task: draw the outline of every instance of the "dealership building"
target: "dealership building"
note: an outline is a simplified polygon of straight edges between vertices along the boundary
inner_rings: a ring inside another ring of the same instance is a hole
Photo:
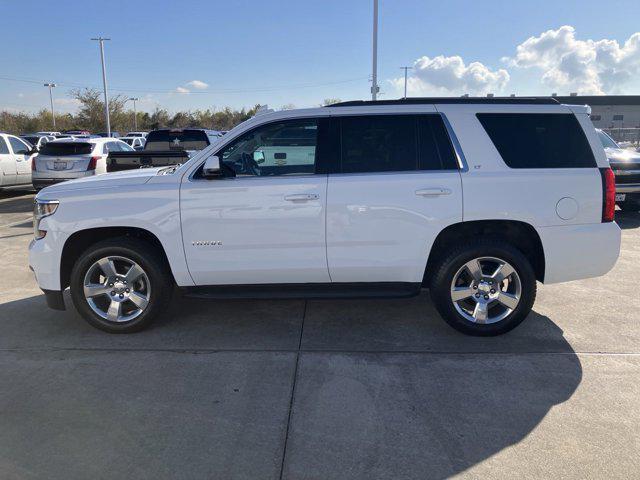
[[[603,129],[610,133],[617,140],[624,140],[636,142],[640,139],[640,95],[610,95],[588,96],[573,95],[569,96],[559,96],[553,95],[560,103],[569,104],[589,105],[591,108],[591,118],[595,127]]]

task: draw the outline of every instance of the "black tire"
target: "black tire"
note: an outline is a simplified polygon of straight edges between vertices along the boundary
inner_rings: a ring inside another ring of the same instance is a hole
[[[503,334],[513,329],[525,319],[532,309],[536,294],[536,278],[532,266],[522,252],[510,244],[498,238],[489,237],[478,241],[461,244],[453,247],[443,255],[442,259],[438,262],[430,282],[430,295],[437,310],[445,321],[451,326],[464,334],[476,336],[495,336]],[[464,264],[478,257],[494,257],[505,261],[512,265],[520,278],[521,288],[520,300],[515,309],[504,318],[494,323],[481,324],[472,322],[459,313],[455,307],[451,295],[451,286],[455,275]]]
[[[154,320],[157,315],[165,309],[170,298],[173,287],[172,277],[159,252],[155,250],[154,246],[142,240],[128,237],[121,237],[102,241],[93,245],[81,254],[72,269],[70,283],[71,297],[75,307],[82,317],[93,326],[108,333],[131,333],[139,331],[145,328]],[[144,271],[149,281],[150,286],[148,303],[141,313],[134,319],[122,322],[109,321],[93,311],[84,295],[84,279],[87,272],[96,261],[108,256],[124,257],[131,260],[138,264]]]

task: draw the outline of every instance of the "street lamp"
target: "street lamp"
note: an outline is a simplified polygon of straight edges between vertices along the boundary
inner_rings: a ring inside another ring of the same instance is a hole
[[[92,41],[98,41],[99,43],[101,60],[102,68],[103,86],[104,92],[104,104],[106,124],[107,134],[110,138],[111,134],[109,112],[108,99],[107,88],[106,71],[104,55],[104,41],[110,40],[110,38],[96,37],[98,38],[91,38]]]
[[[379,88],[377,82],[377,48],[378,26],[378,0],[373,0],[373,28],[372,51],[372,84],[371,88],[372,100],[376,101]]]
[[[136,102],[140,99],[137,97],[132,97],[127,100],[133,101],[134,117],[134,131],[137,131],[137,119]]]
[[[52,96],[52,88],[58,86],[54,83],[44,83],[44,86],[49,88],[50,98],[50,102],[52,118],[53,129],[54,131],[56,127],[55,122],[55,117],[54,104]]]

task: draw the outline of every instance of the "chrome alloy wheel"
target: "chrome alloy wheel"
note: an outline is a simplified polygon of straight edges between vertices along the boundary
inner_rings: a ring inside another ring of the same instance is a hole
[[[501,321],[515,310],[520,301],[522,293],[522,287],[520,278],[514,267],[504,260],[493,257],[478,257],[464,264],[454,276],[451,286],[451,299],[457,312],[470,322],[481,324],[489,324]]]
[[[91,265],[84,278],[84,296],[91,309],[102,318],[111,322],[126,322],[134,319],[144,312],[150,300],[150,283],[146,273],[137,263],[127,258],[118,256],[110,256],[99,259]]]

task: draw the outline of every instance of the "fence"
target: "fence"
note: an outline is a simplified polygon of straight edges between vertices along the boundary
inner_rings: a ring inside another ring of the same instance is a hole
[[[608,134],[618,143],[623,147],[628,146],[633,146],[637,147],[640,146],[640,128],[636,127],[631,128],[627,127],[622,127],[618,128],[603,128],[602,130]]]

